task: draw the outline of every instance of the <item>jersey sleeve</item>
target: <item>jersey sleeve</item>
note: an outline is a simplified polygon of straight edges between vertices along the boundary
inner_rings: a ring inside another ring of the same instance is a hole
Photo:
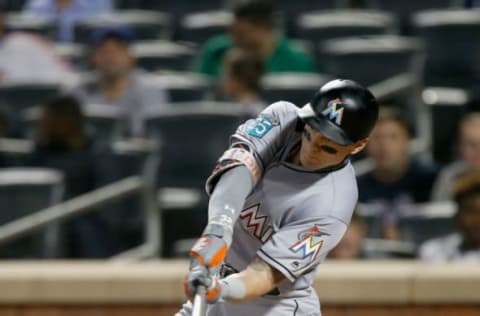
[[[324,218],[306,219],[287,226],[283,228],[272,236],[270,240],[261,247],[257,252],[257,256],[280,272],[289,280],[293,282],[302,275],[311,271],[324,260],[330,250],[334,248],[341,239],[346,231],[347,225],[343,222],[336,218],[329,217]]]
[[[206,191],[210,194],[219,178],[225,171],[239,165],[243,165],[247,167],[251,173],[255,186],[262,177],[265,169],[273,160],[275,156],[286,143],[286,137],[292,126],[297,121],[296,106],[289,102],[281,101],[272,104],[259,114],[257,118],[248,120],[237,128],[235,133],[230,137],[230,146],[219,159],[214,170],[208,179],[206,185]]]

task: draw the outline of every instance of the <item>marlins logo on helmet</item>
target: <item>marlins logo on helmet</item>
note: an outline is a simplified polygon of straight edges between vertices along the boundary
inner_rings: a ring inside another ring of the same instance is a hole
[[[339,98],[335,98],[337,99],[331,101],[326,109],[322,111],[322,114],[327,117],[332,121],[334,121],[337,125],[341,125],[343,119],[344,107],[344,106]]]

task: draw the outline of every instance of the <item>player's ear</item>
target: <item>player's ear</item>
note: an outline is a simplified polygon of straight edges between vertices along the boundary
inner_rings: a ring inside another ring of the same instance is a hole
[[[360,140],[356,142],[353,146],[353,148],[351,152],[352,155],[356,154],[362,151],[366,146],[368,144],[369,138],[365,138],[365,139]]]

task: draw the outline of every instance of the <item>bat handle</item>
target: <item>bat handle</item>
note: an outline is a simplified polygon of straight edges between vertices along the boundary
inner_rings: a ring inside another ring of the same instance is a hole
[[[206,288],[203,286],[198,286],[196,290],[196,293],[193,300],[193,305],[192,316],[205,316],[206,314]]]

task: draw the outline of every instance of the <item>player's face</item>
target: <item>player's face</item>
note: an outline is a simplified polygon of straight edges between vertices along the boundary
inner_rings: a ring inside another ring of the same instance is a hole
[[[471,170],[480,171],[480,119],[477,119],[464,123],[461,128],[460,147],[461,154],[463,158]]]
[[[459,207],[459,211],[457,217],[458,222],[465,239],[470,246],[480,247],[480,195],[475,196],[471,197],[464,200]]]
[[[299,154],[299,159],[302,166],[307,169],[315,170],[337,165],[344,161],[348,155],[357,153],[363,149],[367,143],[366,139],[349,146],[343,146],[333,142],[309,126],[306,125],[303,133],[301,147]]]
[[[407,131],[399,124],[393,121],[380,121],[374,129],[370,137],[370,141],[367,148],[369,155],[375,162],[378,168],[389,170],[396,170],[404,167],[407,163],[409,155],[409,151],[410,139]]]

